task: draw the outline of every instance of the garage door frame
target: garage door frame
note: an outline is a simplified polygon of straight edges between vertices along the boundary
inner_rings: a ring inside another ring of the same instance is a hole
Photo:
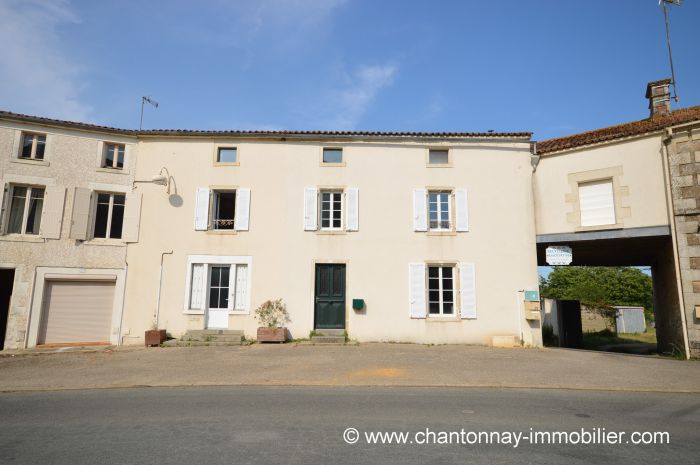
[[[26,341],[26,347],[36,347],[40,333],[43,320],[44,304],[48,282],[64,280],[71,281],[114,281],[115,283],[110,335],[110,344],[115,345],[120,345],[121,321],[122,323],[126,270],[120,269],[103,269],[69,268],[37,267],[34,284],[31,310]]]

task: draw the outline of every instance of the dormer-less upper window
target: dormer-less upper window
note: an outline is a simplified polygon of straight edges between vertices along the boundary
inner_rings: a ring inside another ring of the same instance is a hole
[[[429,149],[429,156],[428,161],[430,165],[449,165],[449,150],[445,149]]]
[[[43,160],[44,158],[46,142],[46,135],[33,133],[22,133],[22,140],[21,149],[18,158],[32,160]]]
[[[339,164],[343,162],[343,153],[341,148],[323,148],[322,161],[326,164]]]
[[[125,146],[122,144],[108,143],[104,143],[104,151],[102,164],[102,168],[124,169],[124,162]]]

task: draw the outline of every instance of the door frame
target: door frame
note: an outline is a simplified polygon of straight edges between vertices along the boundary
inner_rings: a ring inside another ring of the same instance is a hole
[[[7,330],[9,326],[10,312],[15,296],[15,292],[17,288],[18,272],[16,265],[0,263],[0,270],[10,270],[13,272],[12,285],[10,295],[7,306],[7,313],[5,316],[5,332],[2,336],[2,343],[0,346],[0,351],[4,350],[4,345],[7,341]]]
[[[344,317],[343,322],[344,328],[347,332],[349,326],[348,311],[349,279],[348,281],[349,260],[330,260],[312,259],[310,294],[312,317],[312,330],[316,330],[316,271],[317,265],[345,265],[345,288]]]

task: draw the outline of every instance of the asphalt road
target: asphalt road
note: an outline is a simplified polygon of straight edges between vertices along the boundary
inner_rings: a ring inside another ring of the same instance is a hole
[[[700,463],[700,396],[686,394],[620,393],[591,391],[433,388],[392,388],[240,387],[111,389],[0,394],[0,464],[286,464],[376,464],[521,463],[569,465],[584,463],[649,463]],[[517,448],[507,444],[474,445],[454,443],[473,441],[470,431],[498,432],[502,442],[508,439],[507,432],[529,433],[530,427],[537,431],[576,431],[606,428],[606,432],[625,431],[628,436],[635,431],[668,431],[671,443],[651,445],[532,445],[523,438]],[[406,431],[413,445],[367,445],[364,434],[370,431]],[[346,444],[342,433],[349,427],[357,428],[360,438],[356,444]],[[452,444],[416,444],[424,439],[445,440],[444,432],[452,432]]]

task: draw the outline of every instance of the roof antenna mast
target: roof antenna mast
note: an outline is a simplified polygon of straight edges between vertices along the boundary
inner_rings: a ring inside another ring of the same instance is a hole
[[[667,5],[670,4],[679,6],[682,4],[682,0],[659,0],[659,5],[663,4],[663,9],[665,22],[667,42],[669,57],[671,72],[671,82],[673,86],[674,93],[673,98],[675,102],[679,102],[679,98],[677,94],[677,87],[672,56],[672,50],[671,46],[669,25],[668,16]]]
[[[149,96],[142,96],[141,106],[141,110],[140,123],[139,130],[143,129],[142,128],[143,122],[144,104],[147,103],[158,109],[159,103],[154,100]]]

